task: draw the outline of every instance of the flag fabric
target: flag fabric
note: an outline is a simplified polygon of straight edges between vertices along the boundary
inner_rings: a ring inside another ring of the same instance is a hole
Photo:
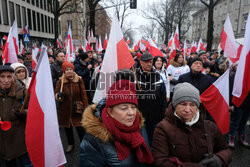
[[[27,24],[23,29],[23,34],[29,34],[29,28]]]
[[[102,49],[102,45],[101,36],[99,36],[99,41],[98,45],[99,43],[98,52],[101,53],[102,53],[103,47]]]
[[[197,44],[194,40],[191,45],[191,53],[193,53],[197,52]]]
[[[250,48],[250,12],[248,16],[248,17],[244,39],[244,44],[241,53],[239,61],[239,63],[235,76],[235,80],[233,88],[233,98],[232,102],[238,107],[240,107],[249,93],[250,91]]]
[[[106,96],[106,94],[108,91],[110,87],[114,82],[114,79],[115,71],[122,69],[130,69],[134,64],[134,60],[131,54],[123,37],[123,36],[118,19],[116,15],[114,15],[111,27],[110,33],[109,40],[102,65],[101,72],[103,74],[104,78],[103,77],[99,77],[99,78],[96,91],[93,100],[94,104],[95,103],[99,101]]]
[[[96,42],[96,47],[95,51],[98,52],[99,48],[99,43],[97,39]]]
[[[10,29],[8,36],[8,38],[5,45],[2,58],[3,64],[10,63],[14,63],[18,62],[17,56],[19,52],[19,50],[18,31],[17,24],[16,19]]]
[[[26,126],[25,132],[25,136],[26,144],[29,155],[32,162],[33,166],[40,167],[55,167],[60,166],[66,163],[66,161],[60,137],[57,117],[57,113],[54,95],[54,92],[50,68],[46,47],[42,46],[41,56],[40,57],[36,68],[33,74],[31,83],[29,88],[30,96]]]
[[[218,126],[223,135],[230,131],[229,130],[229,70],[228,70],[219,78],[204,92],[200,95],[200,98],[202,103],[213,118]]]
[[[172,34],[170,39],[168,43],[168,45],[166,51],[172,46],[173,38],[173,34]]]
[[[73,45],[72,36],[71,29],[71,25],[69,25],[67,39],[67,43],[66,56],[65,60],[68,61],[73,60],[71,59],[75,59],[74,47]]]
[[[22,39],[20,39],[19,45],[20,43],[19,55],[22,54],[24,55],[24,46],[22,42]]]
[[[184,42],[183,52],[184,60],[186,60],[187,48],[186,39]]]
[[[154,57],[156,56],[160,56],[163,57],[163,56],[162,52],[158,49],[156,45],[152,40],[151,38],[149,41],[149,46],[148,50],[150,54]]]
[[[106,50],[108,42],[107,33],[105,35],[104,45],[103,43],[103,49]]]
[[[202,51],[200,50],[205,51],[204,45],[201,38],[200,39],[198,43],[197,52]]]
[[[90,45],[89,40],[88,42],[85,38],[85,46],[86,44],[85,48],[86,52],[92,50],[93,50],[91,46]]]
[[[179,30],[177,25],[176,30],[174,37],[174,42],[176,49],[180,49],[180,45],[179,36]]]
[[[57,42],[57,47],[60,48],[62,48],[62,46],[59,40],[57,38],[56,44]]]
[[[221,41],[220,46],[224,51],[224,55],[230,59],[233,64],[239,60],[239,58],[240,57],[236,56],[241,54],[237,54],[238,50],[238,49],[240,46],[235,40],[235,39],[231,22],[230,21],[229,14],[228,14],[225,22],[223,28],[221,35]]]
[[[34,48],[32,51],[32,70],[34,71],[37,65],[37,59],[39,51],[39,49],[38,48]]]

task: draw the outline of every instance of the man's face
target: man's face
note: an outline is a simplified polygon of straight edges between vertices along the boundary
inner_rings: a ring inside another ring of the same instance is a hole
[[[31,54],[27,54],[26,57],[26,59],[30,60],[31,58],[32,60],[32,55]]]
[[[13,81],[13,77],[12,73],[8,71],[3,71],[5,72],[0,73],[0,88],[3,90],[9,89],[11,86],[11,82]]]
[[[62,52],[58,53],[58,54],[56,58],[59,62],[64,62],[65,60],[65,56],[63,52]]]
[[[191,66],[191,70],[195,73],[197,73],[201,72],[202,66],[202,62],[200,61],[195,61]]]
[[[0,52],[0,56],[2,56],[3,51],[1,49]]]
[[[202,54],[200,57],[203,61],[204,63],[206,61],[207,57],[207,55],[206,54]]]
[[[148,72],[150,72],[152,68],[153,60],[152,59],[150,60],[144,60],[146,61],[141,60],[140,63],[142,67],[143,71]]]
[[[53,57],[49,57],[49,62],[50,64],[54,62],[54,58]]]
[[[93,55],[92,56],[92,52],[88,52],[87,55],[88,53],[88,58],[91,59],[92,59]]]

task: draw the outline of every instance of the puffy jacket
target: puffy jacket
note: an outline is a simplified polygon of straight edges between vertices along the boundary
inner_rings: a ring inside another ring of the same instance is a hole
[[[147,166],[147,164],[139,163],[136,156],[135,152],[131,150],[131,154],[125,160],[119,161],[115,146],[112,140],[112,136],[111,135],[102,122],[100,117],[102,109],[97,109],[95,104],[88,107],[84,112],[82,122],[85,129],[87,133],[84,137],[81,143],[80,148],[80,167],[88,167],[92,166],[101,167],[113,167],[117,166],[122,167],[142,167]],[[141,131],[146,143],[147,143],[147,137],[146,132],[144,128],[142,128]],[[140,114],[141,119],[140,126],[143,127],[143,119]]]
[[[59,79],[62,75],[63,74],[62,69],[62,63],[57,60],[55,60],[55,62],[51,64],[51,71],[53,83],[54,89],[56,86],[56,84]]]

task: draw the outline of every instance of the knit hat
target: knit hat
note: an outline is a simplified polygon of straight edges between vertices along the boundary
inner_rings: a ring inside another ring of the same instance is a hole
[[[72,68],[74,71],[74,65],[68,61],[65,61],[62,65],[62,71],[65,72],[66,68]]]
[[[106,107],[111,107],[118,104],[125,103],[132,103],[138,106],[138,103],[136,95],[135,85],[131,82],[130,81],[121,79],[121,80],[116,81],[110,88],[107,95],[106,102]]]
[[[198,53],[198,57],[199,57],[204,54],[206,54],[206,52],[205,51],[201,51]]]
[[[85,52],[81,53],[79,53],[78,57],[83,61],[88,58],[88,54]]]
[[[11,67],[7,65],[0,65],[0,73],[7,71],[11,72],[12,74],[14,71],[15,70]]]
[[[197,89],[192,85],[189,83],[185,82],[183,83],[177,84],[174,89],[172,102],[174,107],[175,107],[180,103],[185,101],[189,101],[194,102],[199,108],[200,102],[200,94],[198,89]]]
[[[198,57],[196,57],[191,60],[190,68],[194,62],[197,61],[201,61],[203,63],[202,59]]]

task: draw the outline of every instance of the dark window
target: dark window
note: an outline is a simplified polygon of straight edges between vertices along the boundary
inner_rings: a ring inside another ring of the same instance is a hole
[[[17,23],[18,27],[21,28],[22,27],[21,20],[21,16],[20,5],[17,5],[16,3],[16,9]]]
[[[35,6],[35,0],[31,0],[33,6],[34,4]]]
[[[51,18],[51,22],[52,30],[52,34],[54,34],[54,20],[55,19]]]
[[[32,23],[31,14],[31,10],[29,9],[27,9],[28,19],[28,25],[30,30],[32,30]]]
[[[72,31],[72,20],[67,20],[67,27],[68,29],[70,25],[71,29]]]
[[[40,8],[43,9],[43,0],[40,0]]]
[[[9,1],[9,7],[10,15],[10,19],[11,25],[12,25],[15,19],[14,5],[14,3]]]
[[[48,17],[48,21],[49,33],[51,33],[51,26],[50,17]]]
[[[0,13],[0,24],[2,24],[1,17],[1,10]]]
[[[48,1],[44,0],[44,10],[48,9],[47,8],[47,2]]]
[[[61,34],[61,21],[59,21],[58,30],[59,28],[58,33]]]
[[[36,0],[36,7],[39,7],[39,0]]]
[[[48,33],[48,27],[47,20],[47,16],[45,14],[45,32]]]
[[[26,8],[24,7],[22,7],[22,16],[23,22],[23,26],[24,28],[27,24],[26,15]]]
[[[3,21],[4,25],[9,25],[8,14],[7,1],[8,0],[2,0],[2,5],[3,17]]]
[[[40,15],[37,11],[37,26],[39,33],[41,31],[40,26]]]
[[[30,0],[27,0],[27,3],[30,3]]]
[[[37,27],[36,20],[36,16],[35,11],[32,11],[32,15],[33,23],[33,30],[36,31],[37,30],[36,25]]]
[[[42,32],[44,32],[44,17],[42,13],[41,15],[41,20]]]

